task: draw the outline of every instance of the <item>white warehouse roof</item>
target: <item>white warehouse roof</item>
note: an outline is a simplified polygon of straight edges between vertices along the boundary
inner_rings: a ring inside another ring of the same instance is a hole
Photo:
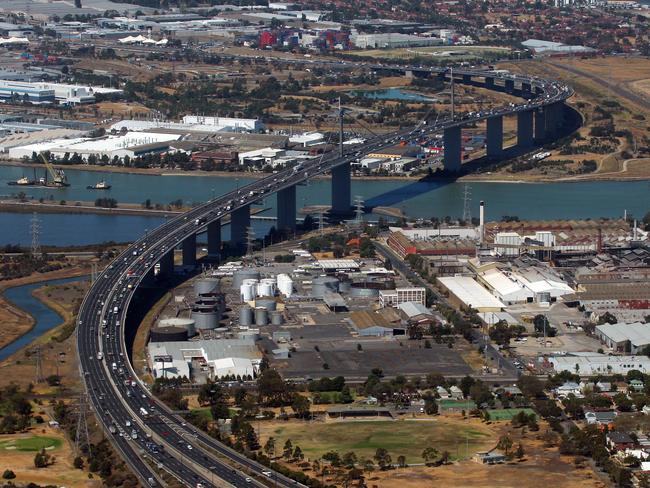
[[[490,311],[494,309],[500,310],[506,306],[498,299],[471,277],[458,276],[452,277],[442,277],[438,278],[439,282],[461,301],[464,305],[469,306],[480,311]]]
[[[562,356],[552,356],[547,359],[552,365],[554,370],[558,372],[563,371],[569,371],[573,373],[577,370],[580,375],[615,374],[625,374],[631,370],[638,370],[644,373],[650,373],[650,358],[643,356],[613,356],[592,353],[592,355],[588,355],[574,356],[570,355]]]
[[[638,322],[628,324],[622,323],[601,325],[596,327],[597,334],[608,338],[612,343],[621,343],[629,340],[634,347],[644,346],[650,344],[650,324],[647,324]]]

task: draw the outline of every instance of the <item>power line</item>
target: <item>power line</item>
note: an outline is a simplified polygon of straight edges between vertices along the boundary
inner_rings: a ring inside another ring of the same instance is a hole
[[[462,218],[466,225],[471,222],[471,187],[466,184],[464,185],[463,198],[464,205],[463,210],[463,214]]]
[[[42,369],[41,350],[41,346],[37,344],[35,351],[36,358],[35,373],[35,379],[36,383],[42,383],[44,380]]]
[[[80,448],[85,446],[87,455],[91,455],[91,448],[87,422],[87,399],[85,393],[81,393],[79,397],[77,408],[77,426],[75,436],[75,452],[78,456],[81,453]]]
[[[357,225],[360,227],[363,221],[364,209],[364,201],[362,196],[355,196],[355,216]]]
[[[31,250],[32,256],[41,258],[40,235],[41,229],[40,220],[37,213],[34,212],[30,221],[31,235],[32,238],[31,243]]]
[[[246,232],[246,255],[252,255],[253,251],[254,251],[255,233],[252,227],[247,227]]]

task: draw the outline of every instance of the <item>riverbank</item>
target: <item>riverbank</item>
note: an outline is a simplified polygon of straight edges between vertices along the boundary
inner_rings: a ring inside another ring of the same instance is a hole
[[[32,330],[35,325],[35,320],[29,312],[21,309],[5,298],[4,293],[7,289],[56,279],[61,279],[77,277],[89,274],[90,268],[83,266],[75,266],[75,267],[44,273],[36,273],[27,277],[19,278],[0,282],[0,322],[3,326],[0,329],[0,349],[4,348]],[[50,306],[50,304],[42,300],[45,305]],[[58,312],[58,308],[50,307]],[[42,299],[35,294],[36,298]]]

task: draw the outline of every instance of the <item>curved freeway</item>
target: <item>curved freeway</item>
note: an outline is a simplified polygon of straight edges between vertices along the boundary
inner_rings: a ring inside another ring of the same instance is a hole
[[[133,294],[145,275],[153,271],[154,266],[187,238],[205,229],[208,224],[260,199],[357,159],[361,155],[389,147],[416,134],[419,137],[494,117],[513,114],[563,102],[573,94],[572,89],[557,82],[501,72],[455,69],[453,76],[465,76],[464,80],[479,77],[529,85],[525,91],[529,98],[520,104],[510,104],[501,108],[465,114],[431,124],[422,121],[418,126],[371,138],[362,144],[345,146],[342,155],[331,153],[304,163],[297,169],[287,169],[220,196],[165,223],[131,245],[102,272],[85,297],[78,315],[77,340],[81,370],[90,401],[101,424],[118,450],[143,483],[153,486],[158,483],[156,473],[162,468],[188,486],[264,486],[256,478],[281,486],[297,486],[295,482],[249,459],[183,422],[182,418],[151,396],[148,390],[137,378],[128,359],[124,335],[125,319]],[[430,69],[417,66],[411,70],[446,76],[447,69]],[[380,66],[384,69],[409,70],[404,67]]]

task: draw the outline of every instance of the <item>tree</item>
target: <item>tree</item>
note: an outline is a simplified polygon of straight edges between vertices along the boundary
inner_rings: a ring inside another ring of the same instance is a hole
[[[304,455],[302,452],[301,448],[298,446],[296,446],[293,452],[292,457],[295,460],[302,460],[304,459]]]
[[[521,443],[519,443],[517,448],[515,452],[515,456],[519,459],[522,460],[525,454],[523,447]]]
[[[426,464],[428,464],[434,461],[438,455],[438,450],[432,447],[428,447],[423,450],[421,455]]]
[[[397,463],[400,468],[403,468],[407,466],[406,461],[406,459],[404,455],[400,455],[397,459]]]
[[[15,473],[12,470],[8,469],[7,469],[3,472],[2,477],[4,479],[12,479],[16,478],[16,477]]]
[[[598,321],[599,325],[608,324],[615,324],[618,322],[616,317],[611,313],[607,311],[599,317]]]
[[[50,454],[46,453],[45,449],[41,449],[35,456],[34,460],[34,464],[36,468],[44,468],[48,466],[50,462]]]
[[[388,452],[385,448],[377,448],[377,449],[373,458],[379,466],[381,470],[385,470],[391,467],[392,459]]]
[[[290,439],[287,439],[284,445],[283,450],[283,456],[284,458],[289,459],[291,456],[293,452],[293,446]]]
[[[504,451],[505,455],[508,456],[509,454],[510,449],[512,448],[513,442],[509,435],[505,434],[500,437],[497,444],[497,449]]]
[[[82,459],[80,456],[76,456],[73,461],[73,465],[75,469],[83,469],[84,465],[83,457]]]
[[[351,451],[350,451],[348,452],[347,452],[342,456],[341,461],[344,466],[349,469],[353,468],[357,463],[358,459],[355,453]]]
[[[275,441],[274,437],[269,437],[265,444],[263,449],[265,453],[268,457],[270,457],[274,456],[275,450]]]
[[[291,406],[291,407],[297,417],[302,418],[308,418],[310,413],[310,402],[305,396],[295,393]]]

